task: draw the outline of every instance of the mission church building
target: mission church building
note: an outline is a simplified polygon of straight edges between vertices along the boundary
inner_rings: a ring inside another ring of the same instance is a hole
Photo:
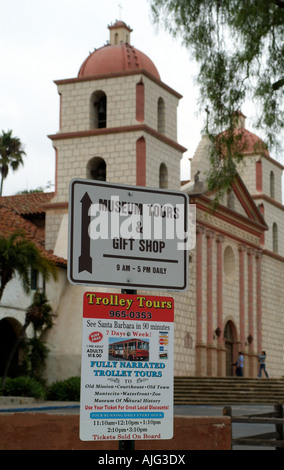
[[[242,130],[248,143],[242,164],[230,192],[213,213],[211,209],[212,195],[206,188],[205,175],[209,165],[207,136],[203,136],[191,161],[191,180],[180,185],[180,161],[186,150],[177,140],[177,111],[181,95],[163,82],[156,67],[149,57],[131,45],[131,28],[121,21],[117,21],[109,27],[110,36],[109,43],[90,54],[81,66],[77,77],[55,81],[60,99],[60,122],[58,132],[49,136],[56,153],[55,193],[21,195],[0,198],[0,233],[7,233],[12,220],[17,220],[17,226],[22,226],[47,256],[57,262],[58,281],[48,281],[45,286],[47,298],[54,311],[54,325],[45,338],[50,350],[46,371],[48,383],[80,375],[83,292],[90,290],[87,286],[71,285],[67,279],[68,200],[70,181],[74,178],[84,178],[122,184],[179,190],[188,193],[192,204],[196,204],[196,246],[189,254],[189,289],[182,293],[172,293],[175,303],[175,376],[229,376],[234,374],[232,363],[236,361],[239,351],[243,352],[245,365],[244,376],[256,377],[258,368],[257,353],[265,348],[268,356],[267,365],[270,376],[279,377],[283,375],[284,324],[282,310],[284,303],[283,283],[284,279],[284,220],[281,185],[283,167],[266,152],[257,151],[258,138],[245,128],[245,117],[239,113],[235,132]],[[17,335],[32,297],[23,293],[18,280],[14,278],[6,288],[0,306],[0,341],[5,337],[5,349]],[[148,292],[152,295],[169,295],[168,292]]]

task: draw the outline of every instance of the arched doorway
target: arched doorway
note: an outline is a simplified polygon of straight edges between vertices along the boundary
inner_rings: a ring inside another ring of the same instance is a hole
[[[234,375],[234,371],[233,362],[235,362],[236,358],[236,353],[237,353],[236,349],[237,345],[237,334],[236,329],[234,323],[230,320],[225,324],[224,333],[224,340],[226,352],[226,376],[232,376]]]
[[[14,319],[10,318],[5,318],[0,321],[0,377],[3,375],[7,361],[10,355],[12,349],[18,336],[20,328],[20,324]],[[17,371],[19,363],[19,350],[17,350],[13,357],[12,361],[10,366],[8,375],[11,377],[15,377],[17,375]]]

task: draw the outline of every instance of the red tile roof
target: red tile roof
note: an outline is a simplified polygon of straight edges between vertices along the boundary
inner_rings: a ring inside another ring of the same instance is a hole
[[[45,250],[45,228],[38,226],[28,219],[26,215],[32,215],[36,214],[40,215],[45,213],[43,205],[51,200],[54,195],[53,193],[31,193],[29,194],[23,194],[12,196],[0,197],[0,235],[6,236],[16,231],[23,231],[28,239],[34,243],[40,250],[42,254],[59,266],[66,266],[67,262],[65,259],[55,256],[51,250]]]
[[[31,215],[35,214],[44,213],[43,204],[48,203],[54,196],[54,192],[46,193],[34,193],[22,194],[11,196],[5,196],[0,197],[0,205],[2,205],[13,210],[19,214],[24,215]]]

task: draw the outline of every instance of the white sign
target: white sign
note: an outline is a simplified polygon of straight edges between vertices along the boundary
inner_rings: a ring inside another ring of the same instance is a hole
[[[173,383],[174,339],[174,300],[170,297],[160,297],[141,295],[100,293],[88,292],[84,294],[82,343],[80,423],[80,440],[88,441],[169,439],[173,438]]]
[[[68,277],[70,282],[75,284],[125,288],[126,289],[150,289],[184,291],[188,285],[188,239],[189,201],[187,195],[181,192],[120,185],[90,180],[73,180],[70,185],[69,223]]]

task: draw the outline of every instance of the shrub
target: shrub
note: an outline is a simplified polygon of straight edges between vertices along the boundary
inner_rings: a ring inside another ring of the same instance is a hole
[[[7,396],[18,396],[33,397],[39,399],[45,399],[45,390],[42,384],[37,381],[31,377],[25,376],[27,377],[22,376],[14,378],[7,377],[4,387],[0,390],[0,394]]]
[[[64,401],[80,401],[80,377],[72,377],[62,381],[57,381],[52,384],[48,389],[47,394],[47,399],[51,400]]]

